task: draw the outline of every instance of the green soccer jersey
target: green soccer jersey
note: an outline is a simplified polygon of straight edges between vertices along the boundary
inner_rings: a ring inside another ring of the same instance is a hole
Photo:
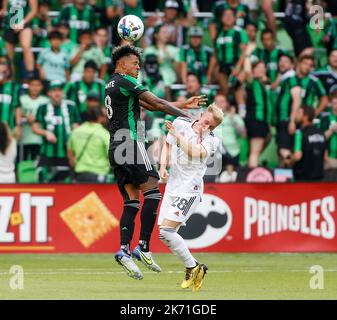
[[[4,57],[7,56],[7,52],[5,47],[5,43],[4,39],[0,36],[0,57]]]
[[[70,32],[69,36],[70,40],[76,43],[78,42],[78,36],[81,30],[85,30],[90,29],[88,30],[94,31],[97,23],[96,21],[95,14],[93,10],[90,5],[85,5],[83,10],[79,11],[72,3],[68,5],[64,6],[60,13],[58,17],[54,22],[55,26],[59,22],[64,20],[69,22]]]
[[[235,7],[231,7],[226,1],[216,1],[213,7],[213,18],[212,22],[216,23],[217,29],[220,30],[221,26],[221,20],[223,11],[227,9],[233,9],[236,17],[236,25],[239,27],[244,28],[248,23],[252,21],[249,8],[248,6],[242,3]]]
[[[265,64],[267,68],[267,74],[272,83],[276,80],[278,72],[278,62],[281,56],[285,54],[286,52],[285,50],[281,48],[275,47],[274,49],[270,51],[266,49],[262,48],[257,48],[252,52],[251,57],[251,62],[253,63],[259,61],[263,61]]]
[[[41,148],[41,155],[42,155],[48,158],[65,158],[67,155],[67,142],[71,132],[73,124],[80,122],[80,118],[76,107],[73,102],[67,100],[63,100],[60,106],[55,106],[50,102],[46,104],[40,106],[37,111],[36,117],[36,121],[42,129],[47,130],[55,134],[58,142],[54,144],[47,141],[44,136]]]
[[[308,105],[313,107],[316,109],[318,106],[320,98],[327,95],[323,85],[321,81],[316,77],[312,75],[310,75],[303,78],[298,78],[301,87],[302,105]]]
[[[8,124],[11,129],[13,129],[15,125],[15,109],[19,107],[19,98],[20,86],[11,81],[8,81],[0,85],[0,120]]]
[[[33,32],[33,36],[32,47],[36,47],[45,48],[50,47],[50,45],[48,39],[47,22],[37,17],[36,17],[32,19],[31,25]]]
[[[263,83],[256,79],[251,80],[246,83],[247,103],[246,101],[247,109],[247,119],[252,119],[268,123],[271,123],[272,116],[272,112],[271,91],[270,86],[267,86]]]
[[[278,91],[276,103],[276,119],[277,123],[285,121],[289,121],[289,117],[291,113],[292,103],[292,99],[291,90],[296,87],[300,86],[298,79],[294,70],[290,70],[282,75],[280,84],[276,91]]]
[[[133,140],[143,139],[143,137],[139,137],[139,130],[143,128],[138,127],[140,119],[140,114],[139,95],[148,90],[145,87],[138,83],[136,79],[130,76],[117,73],[114,73],[106,85],[105,98],[105,106],[107,110],[108,126],[111,138],[113,141],[115,138],[115,133],[121,129],[127,129],[127,138]]]
[[[199,51],[187,45],[184,45],[180,50],[180,62],[186,62],[188,72],[192,72],[197,75],[200,80],[202,84],[206,84],[207,71],[211,56],[212,56],[213,52],[212,48],[202,45]]]
[[[95,79],[93,83],[89,84],[82,80],[68,83],[65,89],[67,99],[73,101],[78,109],[82,119],[87,110],[87,106],[86,102],[88,93],[90,92],[94,92],[99,94],[101,101],[102,106],[104,102],[105,86],[103,81],[99,79]]]
[[[243,44],[248,44],[248,37],[246,31],[243,30],[237,27],[227,30],[221,30],[221,31],[216,39],[215,43],[216,53],[217,59],[220,66],[228,65],[232,66],[236,64],[242,54],[240,46]]]
[[[324,132],[337,123],[337,115],[333,114],[331,110],[329,113],[321,118],[321,123],[320,121],[321,128]],[[335,131],[330,137],[327,143],[328,147],[328,154],[329,158],[337,159],[337,134]]]
[[[19,24],[23,21],[25,16],[29,13],[30,9],[29,2],[28,0],[8,0],[8,5],[5,26],[6,29],[11,29],[11,28],[12,23]]]

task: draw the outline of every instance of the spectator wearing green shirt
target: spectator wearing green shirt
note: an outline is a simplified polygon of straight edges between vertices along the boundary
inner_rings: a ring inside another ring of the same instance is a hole
[[[41,79],[36,76],[28,81],[28,90],[27,94],[21,95],[19,101],[21,107],[22,117],[22,138],[21,143],[23,146],[23,160],[35,160],[40,153],[40,148],[42,141],[41,136],[36,135],[32,130],[32,124],[34,123],[36,114],[38,109],[40,105],[45,104],[50,100],[46,96],[42,95],[43,85]]]
[[[92,33],[88,30],[85,30],[80,33],[79,38],[79,42],[80,44],[73,48],[70,56],[72,69],[71,80],[74,81],[79,80],[83,76],[84,66],[87,61],[92,60],[96,63],[99,69],[99,78],[103,80],[107,71],[107,67],[106,58],[102,49],[97,46],[94,42]]]
[[[321,127],[324,132],[325,136],[327,140],[327,151],[325,157],[325,169],[333,169],[331,168],[337,169],[337,91],[334,91],[330,96],[330,100],[331,110],[321,118]]]
[[[97,107],[88,109],[87,114],[87,121],[74,130],[71,134],[68,143],[68,156],[69,162],[74,171],[75,176],[74,178],[76,182],[89,182],[94,183],[107,181],[107,176],[110,171],[110,166],[108,157],[109,143],[110,136],[107,130],[102,125],[105,119],[101,108]]]
[[[48,82],[50,81],[57,80],[61,82],[65,82],[69,80],[70,76],[70,64],[68,55],[60,49],[62,41],[62,35],[59,31],[55,30],[49,33],[48,38],[50,43],[50,47],[43,50],[39,55],[37,61],[37,68],[39,72],[40,78]]]
[[[187,74],[186,88],[187,89],[178,91],[177,96],[178,97],[183,96],[187,98],[187,99],[192,97],[194,96],[198,96],[205,95],[208,100],[208,103],[212,102],[216,94],[215,90],[206,86],[202,86],[200,81],[199,78],[193,73],[191,72]],[[196,108],[198,109],[192,109],[188,110],[188,113],[197,116],[202,112],[202,109]]]
[[[298,110],[301,104],[301,89],[294,67],[294,60],[291,56],[285,55],[280,57],[279,66],[280,76],[275,93],[276,99],[274,117],[276,129],[276,142],[278,147],[280,168],[285,166],[285,160],[292,154],[294,140],[294,136],[296,129],[295,119],[297,110]]]
[[[207,72],[209,65],[210,60],[213,53],[213,49],[207,46],[202,44],[203,34],[202,28],[195,26],[190,27],[188,35],[189,35],[189,44],[181,47],[180,52],[180,60],[181,64],[180,71],[181,72],[180,76],[183,83],[186,84],[187,76],[188,72],[192,72],[196,74],[200,80],[202,84],[206,84],[207,80]]]
[[[177,75],[176,70],[178,69],[179,55],[179,49],[172,45],[168,44],[169,34],[167,26],[163,25],[156,27],[153,36],[153,45],[145,48],[144,53],[145,58],[147,54],[153,54],[157,55],[159,64],[159,69],[164,81],[166,86],[170,86],[177,81]]]
[[[60,21],[55,27],[62,35],[63,36],[61,46],[60,45],[61,50],[67,54],[70,57],[72,51],[75,46],[76,48],[77,43],[70,40],[69,35],[70,30],[69,27],[69,23],[66,21]]]
[[[216,68],[218,69],[218,80],[222,90],[226,96],[228,93],[228,81],[230,77],[238,77],[243,67],[245,59],[248,41],[248,37],[246,31],[235,26],[235,15],[233,9],[227,9],[223,11],[222,20],[222,29],[219,33],[215,41],[215,52],[211,59],[207,77],[209,83],[212,78],[212,75]]]
[[[278,73],[278,64],[279,60],[282,55],[286,54],[286,50],[282,48],[276,46],[275,39],[273,33],[270,29],[266,29],[262,31],[261,36],[262,48],[257,48],[253,51],[251,55],[251,59],[252,63],[256,62],[258,60],[262,60],[266,64],[267,68],[267,75],[271,82],[274,83],[277,77]]]
[[[102,80],[95,78],[98,70],[97,66],[95,62],[90,59],[85,65],[82,79],[77,81],[68,83],[65,89],[67,99],[73,101],[77,108],[81,117],[82,121],[84,121],[87,114],[87,105],[86,101],[89,92],[94,92],[98,94],[100,98],[101,105],[102,107],[104,103],[105,85]]]
[[[236,112],[235,107],[229,105],[227,98],[222,93],[218,93],[214,98],[214,102],[224,113],[224,120],[213,132],[222,142],[222,147],[220,147],[221,156],[222,160],[222,171],[226,169],[227,173],[232,172],[235,167],[239,166],[240,148],[240,138],[246,138],[246,132],[245,125],[243,120]]]
[[[257,61],[252,67],[252,71],[248,70],[245,70],[245,78],[246,104],[247,108],[245,118],[245,122],[250,149],[249,153],[248,166],[250,168],[254,168],[258,166],[259,157],[264,149],[267,145],[270,139],[270,126],[272,115],[272,105],[270,85],[268,85],[267,70],[266,65],[261,61]]]
[[[32,21],[33,38],[32,45],[34,47],[38,47],[42,48],[49,47],[48,34],[51,30],[52,29],[51,22],[50,18],[49,18],[48,14],[50,7],[50,0],[39,0],[39,2],[38,11],[36,16]]]
[[[14,75],[16,66],[14,63],[15,48],[18,43],[22,46],[23,60],[26,72],[25,77],[28,78],[34,76],[34,67],[35,61],[31,46],[32,46],[32,40],[33,34],[31,26],[31,22],[37,12],[38,4],[38,0],[27,0],[23,1],[11,0],[1,0],[2,6],[0,9],[0,17],[5,16],[4,33],[4,38],[6,45],[7,54],[11,64],[11,69]]]
[[[89,30],[93,32],[96,26],[96,19],[94,10],[92,9],[90,5],[87,5],[85,0],[73,0],[71,4],[66,5],[62,8],[58,17],[54,22],[54,25],[56,25],[61,21],[68,21],[70,28],[70,38],[75,44],[78,40],[80,32],[84,30]]]
[[[19,103],[19,98],[20,86],[13,81],[10,76],[10,67],[7,61],[0,61],[0,121],[6,122],[12,132],[14,129],[15,137],[20,140],[22,135],[21,124],[21,109]]]
[[[318,78],[311,74],[314,68],[314,58],[310,55],[304,55],[299,58],[296,70],[297,76],[299,82],[301,87],[302,105],[308,105],[313,107],[316,111],[316,116],[320,115],[323,110],[327,107],[328,103],[328,99],[327,94],[322,83]]]
[[[99,49],[100,48],[103,52],[105,57],[105,64],[107,64],[107,70],[104,81],[105,80],[107,81],[109,77],[113,72],[113,66],[111,57],[112,53],[112,47],[113,46],[108,43],[108,31],[107,29],[103,27],[98,27],[100,28],[97,28],[94,35],[94,39],[95,43]]]
[[[228,9],[233,10],[236,20],[235,25],[243,29],[251,20],[250,13],[248,6],[240,2],[240,0],[229,0],[225,1],[216,1],[213,7],[213,19],[209,26],[210,37],[214,40],[221,29],[221,19],[224,11]]]
[[[50,83],[48,90],[48,95],[50,98],[50,102],[39,106],[32,128],[34,133],[43,137],[43,139],[40,151],[40,158],[38,166],[39,178],[40,182],[62,181],[69,176],[69,165],[67,157],[67,142],[72,130],[78,126],[80,119],[77,109],[73,102],[64,99],[63,83],[59,81],[55,80]]]

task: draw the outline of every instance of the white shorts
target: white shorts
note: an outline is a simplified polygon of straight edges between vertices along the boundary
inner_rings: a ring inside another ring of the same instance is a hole
[[[184,223],[196,210],[201,200],[201,195],[197,193],[192,194],[188,194],[170,195],[166,192],[165,193],[161,205],[157,225],[161,225],[164,219],[167,219],[172,221]]]

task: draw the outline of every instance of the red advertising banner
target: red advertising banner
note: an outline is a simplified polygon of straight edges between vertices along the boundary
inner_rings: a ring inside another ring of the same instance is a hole
[[[196,252],[337,252],[336,224],[337,220],[336,206],[337,192],[337,184],[331,183],[299,184],[206,184],[203,200],[195,212],[188,221],[186,226],[180,228],[179,232],[184,238],[191,249]],[[30,253],[34,252],[55,253],[91,253],[116,252],[119,247],[119,221],[123,206],[123,202],[116,185],[0,185],[0,253]],[[166,246],[159,240],[156,226],[152,237],[151,250],[155,252],[169,252]],[[139,215],[136,222],[133,246],[137,244],[139,233]],[[164,191],[163,185],[160,191]]]

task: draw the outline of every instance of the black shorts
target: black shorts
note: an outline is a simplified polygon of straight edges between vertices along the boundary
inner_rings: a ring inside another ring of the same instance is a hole
[[[257,138],[265,138],[268,136],[270,129],[269,131],[269,126],[267,122],[260,121],[255,119],[247,119],[245,120],[245,124],[246,126],[248,139]]]
[[[124,184],[130,184],[138,186],[148,181],[150,176],[159,180],[159,176],[156,167],[152,158],[146,150],[146,145],[141,142],[133,141],[129,140],[119,144],[111,144],[109,152],[109,160],[119,187],[122,192]]]
[[[228,78],[232,72],[234,68],[234,65],[228,64],[224,64],[226,65],[220,65],[219,72],[225,74]]]
[[[289,122],[283,121],[281,122],[279,122],[276,127],[276,141],[279,150],[282,149],[286,149],[291,150],[293,149],[294,141],[294,136],[293,136],[289,134],[288,129]]]
[[[306,24],[299,22],[298,22],[290,17],[285,17],[284,21],[284,25],[286,30],[291,38],[293,43],[294,49],[296,56],[300,56],[298,55],[305,49],[313,46],[309,33],[308,33],[306,28]]]

